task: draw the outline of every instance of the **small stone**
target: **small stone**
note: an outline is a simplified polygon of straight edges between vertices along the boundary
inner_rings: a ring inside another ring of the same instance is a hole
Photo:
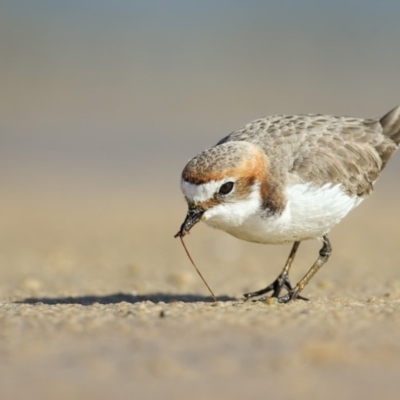
[[[265,299],[265,303],[269,305],[275,305],[279,304],[278,299],[275,297],[268,297]]]
[[[394,299],[398,297],[393,293],[389,292],[387,293],[385,293],[383,297],[389,299]]]

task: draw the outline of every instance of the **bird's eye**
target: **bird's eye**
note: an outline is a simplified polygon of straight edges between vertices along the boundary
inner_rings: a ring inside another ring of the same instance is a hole
[[[225,195],[229,194],[232,190],[234,186],[234,183],[232,182],[226,182],[221,186],[219,190],[219,194],[224,195]]]

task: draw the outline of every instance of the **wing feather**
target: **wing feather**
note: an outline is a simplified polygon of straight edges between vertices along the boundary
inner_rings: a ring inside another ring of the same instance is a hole
[[[313,181],[317,185],[322,186],[328,182],[335,184],[342,184],[345,191],[350,195],[365,196],[371,192],[373,184],[392,153],[397,149],[397,145],[388,137],[383,134],[383,129],[378,120],[374,120],[318,115],[298,115],[294,116],[272,116],[254,121],[221,140],[218,144],[229,141],[248,141],[261,147],[267,155],[275,175],[286,181],[305,182]]]

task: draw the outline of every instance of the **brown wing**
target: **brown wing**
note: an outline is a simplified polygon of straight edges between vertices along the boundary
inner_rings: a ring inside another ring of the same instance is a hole
[[[293,181],[304,182],[312,181],[322,186],[327,182],[335,184],[342,184],[344,189],[350,194],[362,196],[368,194],[372,189],[372,184],[377,178],[385,163],[397,147],[395,143],[383,134],[383,130],[380,121],[341,117],[314,115],[305,115],[303,116],[274,116],[254,121],[223,139],[219,143],[235,140],[243,140],[252,142],[263,148],[268,157],[276,175]]]

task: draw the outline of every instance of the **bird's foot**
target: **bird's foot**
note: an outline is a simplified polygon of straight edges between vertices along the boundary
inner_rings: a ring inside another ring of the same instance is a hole
[[[244,294],[245,301],[246,300],[268,293],[272,291],[271,298],[276,298],[279,303],[287,303],[293,300],[298,299],[307,301],[310,300],[300,295],[297,288],[293,288],[290,282],[288,274],[281,273],[278,277],[274,282],[265,288],[257,291]],[[288,293],[283,296],[279,296],[282,289],[286,289]],[[267,297],[264,297],[254,301],[265,301]]]
[[[299,292],[296,287],[293,289],[289,290],[287,294],[283,296],[277,298],[278,302],[278,303],[285,304],[297,299],[305,301],[309,301],[309,299],[302,296],[300,296]]]
[[[257,291],[244,294],[244,297],[246,300],[255,297],[265,294],[272,291],[271,297],[279,297],[280,292],[284,288],[288,290],[288,291],[293,290],[293,288],[290,282],[289,277],[287,274],[282,273],[277,277],[275,281],[263,289]]]

